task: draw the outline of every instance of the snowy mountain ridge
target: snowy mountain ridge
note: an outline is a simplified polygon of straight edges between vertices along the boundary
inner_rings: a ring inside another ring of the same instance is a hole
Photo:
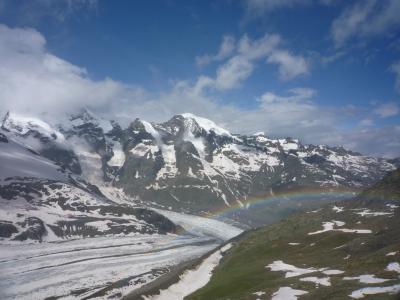
[[[115,121],[106,121],[85,110],[57,124],[40,119],[8,113],[1,124],[0,133],[0,218],[0,247],[2,270],[0,288],[5,299],[58,298],[120,298],[170,272],[174,266],[201,256],[243,231],[229,224],[245,227],[271,223],[297,210],[321,205],[323,201],[333,201],[322,193],[318,199],[282,198],[274,199],[275,192],[318,187],[323,191],[346,189],[354,190],[372,183],[394,168],[397,161],[368,157],[336,147],[305,145],[292,138],[272,139],[261,133],[249,136],[232,134],[210,121],[190,114],[178,115],[163,123],[150,123],[136,118],[125,128]],[[252,206],[248,198],[272,196],[264,206]],[[235,207],[221,219],[212,212]]]
[[[150,206],[194,213],[207,213],[219,208],[237,205],[245,207],[247,198],[269,194],[277,191],[310,188],[347,188],[356,190],[367,186],[377,181],[387,172],[395,169],[395,161],[379,158],[369,157],[338,147],[332,147],[321,145],[303,145],[299,140],[291,138],[271,139],[262,132],[249,136],[232,134],[212,121],[187,113],[174,116],[164,123],[152,123],[136,118],[128,127],[123,128],[115,121],[106,122],[84,109],[60,125],[51,125],[43,121],[8,113],[4,119],[1,128],[5,134],[10,134],[19,141],[30,146],[41,155],[74,174],[83,176],[89,182],[98,186],[106,186],[121,190],[131,198],[139,199]],[[61,147],[57,141],[63,141]]]

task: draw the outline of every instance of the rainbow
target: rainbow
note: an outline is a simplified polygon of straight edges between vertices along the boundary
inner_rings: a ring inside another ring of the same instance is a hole
[[[340,188],[324,188],[318,187],[316,188],[302,188],[294,190],[289,190],[278,192],[273,192],[272,190],[268,193],[255,197],[251,197],[240,200],[229,206],[218,207],[216,209],[198,214],[198,216],[224,222],[232,218],[236,212],[241,212],[250,209],[261,209],[271,203],[279,203],[285,201],[289,201],[293,203],[299,202],[300,203],[305,200],[323,201],[324,198],[331,200],[347,200],[355,196],[360,193],[360,189]],[[179,235],[191,230],[191,226],[185,225],[175,233]]]
[[[285,201],[299,201],[307,199],[312,200],[318,200],[322,198],[327,198],[341,200],[348,199],[357,195],[361,191],[357,189],[341,188],[322,189],[320,188],[310,188],[306,189],[294,190],[279,192],[273,192],[272,190],[266,194],[240,200],[228,206],[219,207],[212,211],[205,212],[200,216],[218,219],[231,215],[235,212],[240,210],[252,208],[252,209],[265,206],[272,202]]]
[[[358,195],[362,195],[363,198],[370,199],[376,199],[388,201],[400,201],[400,194],[388,191],[387,193],[380,191],[363,191],[360,189],[354,189],[342,187],[330,188],[316,187],[318,188],[303,188],[295,190],[288,190],[280,192],[273,192],[272,190],[268,193],[255,197],[245,198],[228,206],[219,207],[211,211],[203,212],[197,216],[213,219],[224,222],[233,217],[236,212],[240,212],[249,209],[261,209],[271,203],[280,203],[284,201],[294,203],[299,202],[300,203],[305,200],[309,200],[322,201],[327,200],[331,203],[335,201],[348,200]],[[186,231],[187,227],[177,231],[178,235]]]

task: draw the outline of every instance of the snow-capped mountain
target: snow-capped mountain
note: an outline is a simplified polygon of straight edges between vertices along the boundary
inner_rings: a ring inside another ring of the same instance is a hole
[[[36,152],[0,132],[0,204],[2,208],[0,212],[0,240],[17,241],[57,241],[66,239],[120,234],[157,233],[163,234],[176,231],[178,227],[173,224],[170,220],[153,211],[114,203],[105,197],[96,186],[91,184]],[[27,137],[31,134],[46,144],[57,138],[64,138],[62,134],[58,136],[48,135],[46,140],[40,139],[48,132],[47,127],[37,127],[38,123],[20,124],[10,121],[2,125],[14,125],[9,129],[14,129]],[[58,155],[63,155],[65,149],[60,148],[61,153],[57,153],[58,149],[53,151]]]
[[[85,298],[97,298],[112,299],[121,298],[164,275],[175,276],[173,266],[177,267],[214,249],[224,241],[240,234],[242,230],[218,220],[181,213],[202,214],[237,206],[243,207],[223,216],[225,221],[233,219],[243,225],[257,226],[277,220],[291,212],[326,200],[323,193],[315,199],[285,199],[271,200],[265,208],[249,205],[251,197],[271,195],[280,191],[318,187],[324,190],[348,188],[355,189],[370,185],[395,167],[397,161],[367,157],[344,149],[325,146],[304,145],[294,138],[272,139],[261,133],[249,136],[232,134],[209,120],[190,114],[176,115],[167,122],[156,124],[137,119],[125,128],[116,122],[103,120],[86,110],[57,123],[8,112],[5,116],[0,129],[0,256],[1,263],[0,288],[4,299]]]
[[[63,126],[52,126],[40,120],[8,114],[0,131],[0,263],[0,289],[1,299],[90,299],[120,299],[163,276],[175,276],[173,272],[216,248],[224,241],[239,234],[243,231],[223,222],[202,217],[145,208],[141,202],[124,194],[122,190],[112,185],[114,174],[124,163],[124,155],[115,160],[120,144],[116,135],[109,131],[106,136],[99,122],[87,119],[84,123],[69,122]],[[72,168],[68,162],[75,157],[78,168]],[[54,136],[48,132],[58,132]]]
[[[209,120],[190,114],[176,115],[166,122],[158,124],[136,119],[126,128],[122,128],[116,121],[104,121],[86,110],[72,116],[63,125],[50,125],[42,121],[10,114],[5,115],[1,130],[30,147],[65,170],[77,175],[81,175],[88,182],[97,186],[105,193],[111,189],[120,191],[132,198],[138,199],[147,205],[195,213],[206,213],[220,208],[238,205],[246,207],[246,199],[278,192],[282,190],[312,188],[347,188],[356,190],[368,186],[380,179],[387,172],[395,169],[395,162],[380,158],[369,157],[338,147],[331,147],[323,145],[304,145],[299,140],[291,138],[271,139],[261,132],[250,136],[233,134]]]

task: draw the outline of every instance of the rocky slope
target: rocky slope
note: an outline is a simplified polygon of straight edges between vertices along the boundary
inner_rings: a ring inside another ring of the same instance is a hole
[[[210,282],[186,299],[342,299],[398,299],[400,292],[400,189],[400,169],[391,173],[378,183],[353,199],[327,206],[321,209],[297,214],[276,224],[246,233],[234,242],[233,246],[224,257],[221,264],[216,268]]]

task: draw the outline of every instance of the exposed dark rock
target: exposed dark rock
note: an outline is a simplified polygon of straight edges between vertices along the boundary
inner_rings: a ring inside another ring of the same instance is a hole
[[[3,237],[8,238],[12,236],[12,234],[17,233],[18,231],[16,227],[12,224],[9,222],[4,221],[0,221],[0,237]]]

